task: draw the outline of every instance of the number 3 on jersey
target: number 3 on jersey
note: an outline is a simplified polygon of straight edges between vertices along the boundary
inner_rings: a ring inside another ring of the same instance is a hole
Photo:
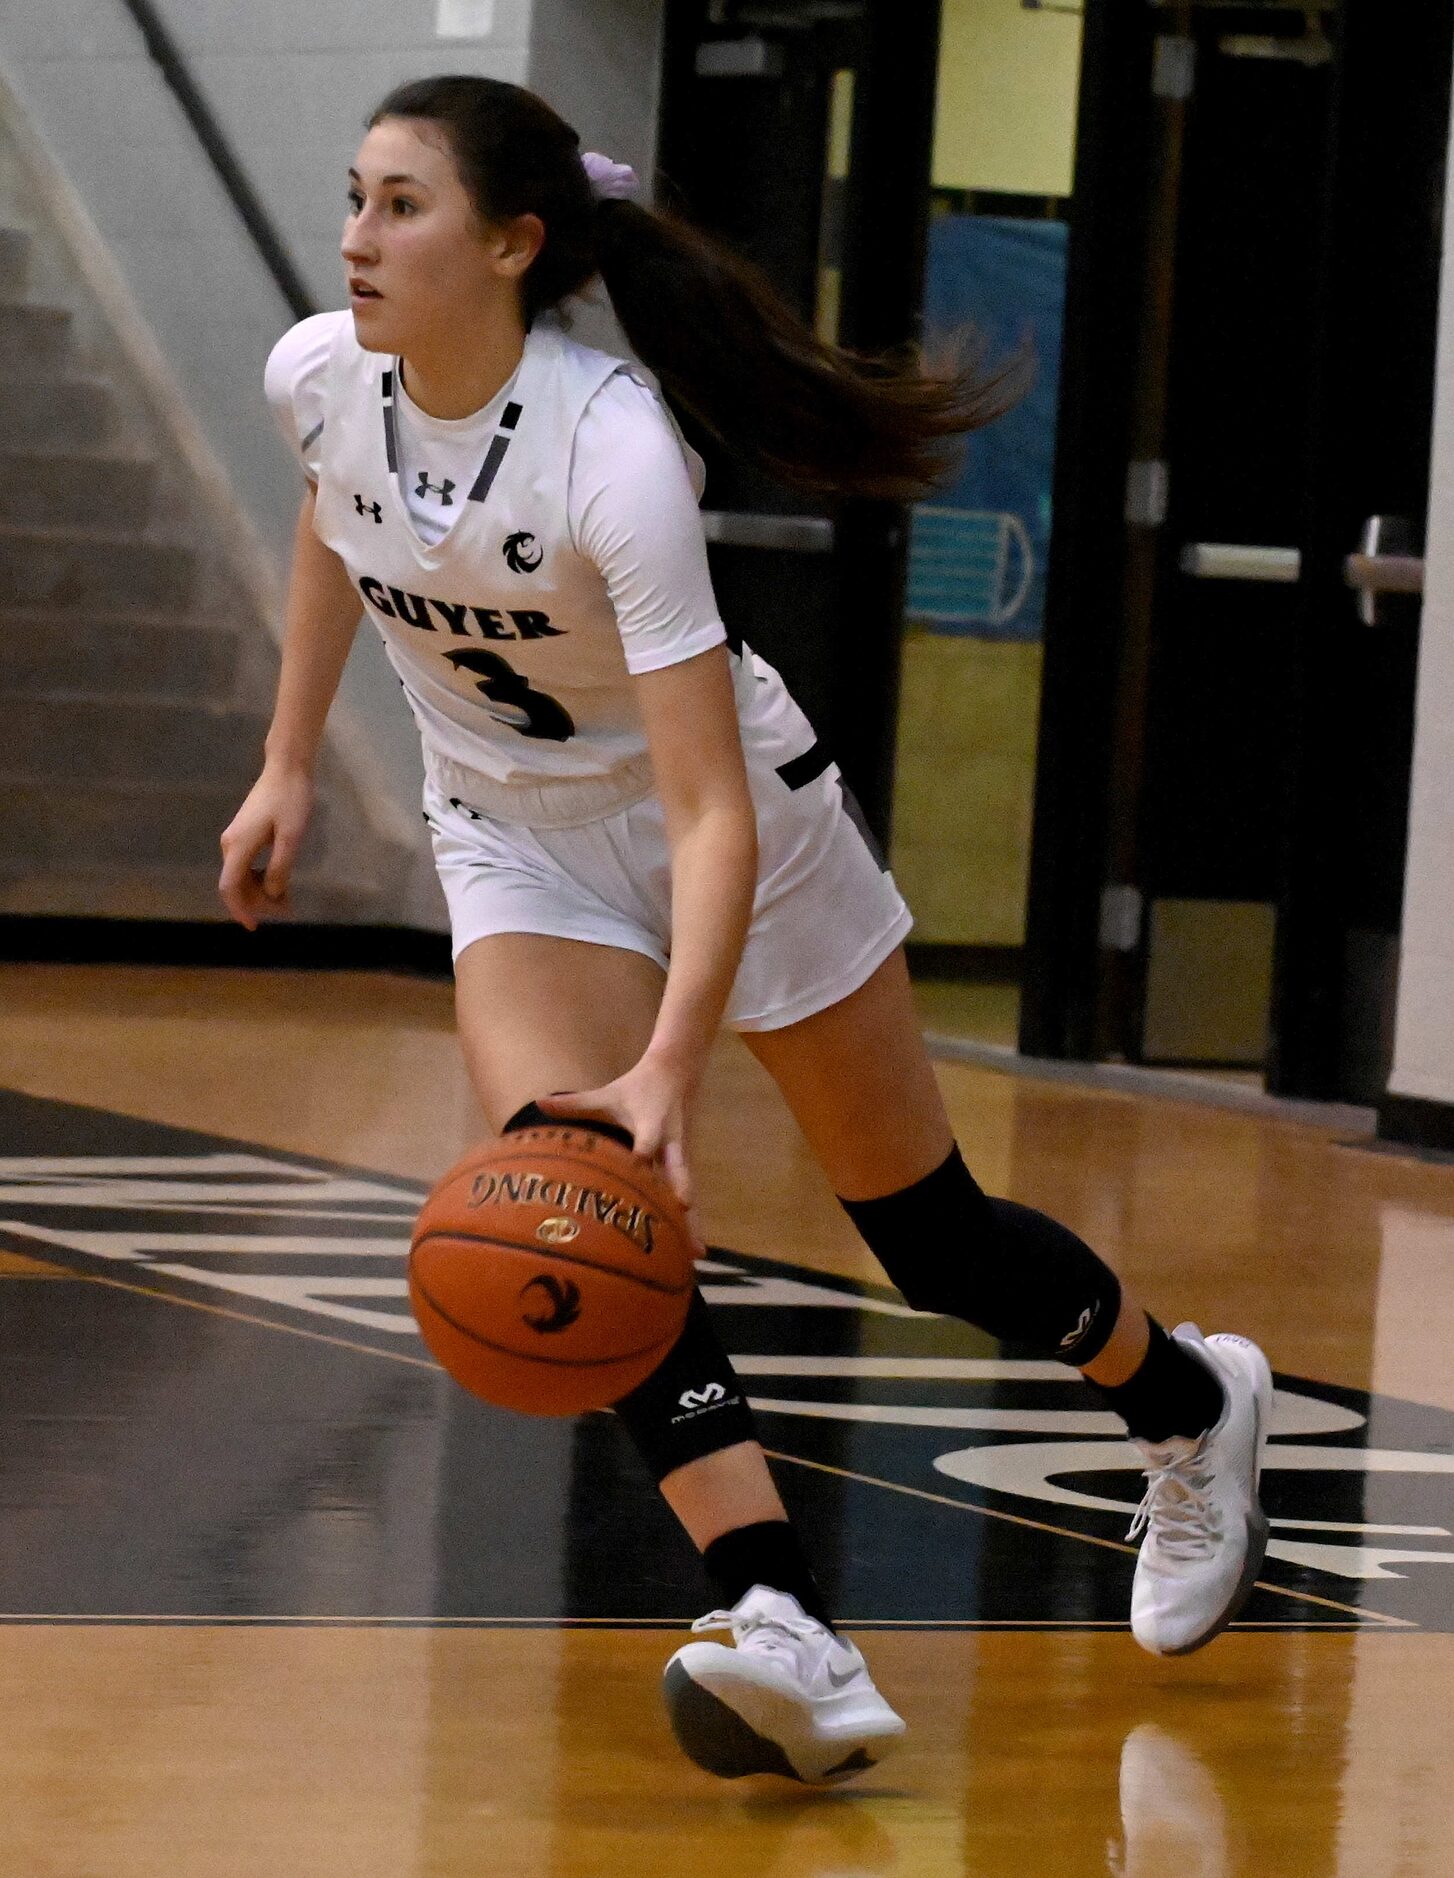
[[[459,649],[444,655],[454,667],[476,675],[476,687],[491,704],[490,716],[526,737],[564,742],[572,737],[576,729],[570,714],[555,698],[531,688],[529,681],[498,654],[480,648]]]

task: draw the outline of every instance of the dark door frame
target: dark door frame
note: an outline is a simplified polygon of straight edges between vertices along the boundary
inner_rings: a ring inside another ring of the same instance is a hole
[[[866,8],[867,48],[855,118],[852,163],[854,198],[846,216],[842,344],[867,353],[887,352],[921,340],[932,182],[932,164],[940,37],[940,4],[891,8],[870,0]],[[905,620],[909,511],[899,504],[859,501],[841,505],[837,572],[845,622],[853,615],[852,640],[863,649],[865,667],[858,680],[840,688],[840,720],[857,759],[856,781],[866,816],[885,850],[889,847]]]
[[[1119,665],[1124,651],[1123,608],[1126,544],[1126,472],[1134,452],[1135,358],[1129,339],[1140,319],[1146,199],[1153,127],[1151,69],[1154,22],[1146,7],[1121,0],[1085,0],[1074,180],[1069,212],[1065,317],[1053,498],[1054,525],[1047,574],[1044,657],[1021,1004],[1020,1047],[1027,1055],[1093,1060],[1100,1054],[1097,1025],[1102,899],[1110,840],[1110,788]]]
[[[732,166],[732,150],[704,146],[691,107],[697,45],[703,38],[786,39],[818,30],[831,35],[856,74],[849,173],[842,199],[830,209],[842,278],[839,336],[842,345],[868,353],[891,351],[920,339],[929,218],[940,15],[939,5],[891,8],[872,0],[853,6],[819,4],[821,0],[775,0],[767,5],[729,0],[666,0],[658,152],[659,179],[669,200],[690,217],[704,165]],[[831,725],[830,747],[876,836],[886,847],[890,833],[908,546],[908,511],[899,504],[854,500],[833,505],[833,541],[828,570],[833,615],[832,666],[824,686]],[[783,492],[784,509],[810,511],[814,504]],[[750,621],[738,628],[751,643]]]
[[[1428,237],[1442,228],[1454,22],[1448,4],[1421,8],[1392,28],[1374,0],[1345,0],[1326,160],[1328,183],[1322,207],[1320,303],[1328,310],[1312,339],[1314,383],[1294,650],[1295,700],[1267,1086],[1276,1093],[1332,1101],[1381,1097],[1391,1051],[1419,627],[1419,601],[1395,602],[1391,620],[1374,628],[1359,624],[1342,569],[1370,512],[1405,516],[1421,531],[1427,507],[1440,284],[1440,243]],[[1402,847],[1375,871],[1382,879],[1369,891],[1367,855],[1353,877],[1363,884],[1361,915],[1349,902],[1349,828],[1362,793],[1376,780],[1385,802],[1378,829],[1403,805]],[[1436,87],[1412,104],[1395,187],[1370,99],[1406,100],[1409,77]],[[1346,1059],[1349,1035],[1360,1026],[1373,1029],[1380,1074],[1368,1087]],[[1365,671],[1368,693],[1393,685],[1400,710],[1364,711],[1362,695],[1350,699],[1349,671]],[[1385,948],[1380,971],[1361,973],[1349,943],[1360,925]],[[1391,306],[1378,263],[1380,252],[1399,256],[1396,309]],[[1359,720],[1378,725],[1377,739],[1363,734]]]

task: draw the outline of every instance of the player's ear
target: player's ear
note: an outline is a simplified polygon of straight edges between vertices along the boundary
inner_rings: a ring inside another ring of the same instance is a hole
[[[532,213],[526,213],[495,224],[491,231],[491,247],[497,272],[508,278],[520,279],[537,257],[545,242],[545,227],[540,217]]]

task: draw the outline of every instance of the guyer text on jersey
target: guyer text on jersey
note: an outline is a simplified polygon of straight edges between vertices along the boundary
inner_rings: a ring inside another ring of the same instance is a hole
[[[554,627],[545,611],[527,609],[489,609],[420,595],[385,585],[371,576],[362,576],[357,583],[366,603],[376,612],[422,631],[447,633],[454,636],[495,640],[526,640],[562,636],[567,629]]]

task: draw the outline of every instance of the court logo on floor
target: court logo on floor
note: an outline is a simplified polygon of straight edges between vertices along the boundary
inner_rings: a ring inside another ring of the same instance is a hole
[[[786,1492],[813,1527],[829,1534],[841,1606],[859,1620],[1077,1624],[1122,1622],[1132,1559],[1124,1537],[1142,1485],[1135,1451],[1065,1366],[1005,1349],[957,1323],[912,1312],[891,1290],[824,1276],[797,1265],[715,1249],[699,1268],[700,1285],[743,1379]],[[218,1328],[200,1360],[215,1365],[219,1388],[265,1395],[279,1363],[305,1387],[310,1363],[378,1375],[377,1355],[414,1360],[406,1421],[476,1413],[428,1364],[409,1309],[403,1259],[423,1189],[412,1182],[0,1091],[0,1124],[12,1152],[0,1158],[0,1250],[111,1282],[112,1301],[168,1297],[207,1305]],[[1433,1407],[1280,1376],[1263,1488],[1274,1532],[1249,1622],[1301,1626],[1407,1623],[1454,1630],[1454,1416]],[[613,1518],[625,1504],[656,1506],[611,1417],[592,1416],[573,1434],[571,1494]],[[542,1450],[560,1428],[484,1409],[494,1465]],[[635,1597],[629,1556],[616,1580],[595,1561],[560,1598],[574,1608],[610,1596],[610,1617]],[[50,1288],[54,1303],[34,1294],[25,1314],[36,1390],[46,1382],[34,1354],[37,1326],[64,1350],[62,1286]],[[268,1362],[241,1363],[227,1339],[226,1324],[294,1332],[271,1340]],[[104,1376],[127,1355],[108,1342],[100,1286],[88,1361]],[[564,1303],[543,1300],[541,1329],[557,1329]],[[710,1391],[686,1392],[682,1407],[705,1412]]]

